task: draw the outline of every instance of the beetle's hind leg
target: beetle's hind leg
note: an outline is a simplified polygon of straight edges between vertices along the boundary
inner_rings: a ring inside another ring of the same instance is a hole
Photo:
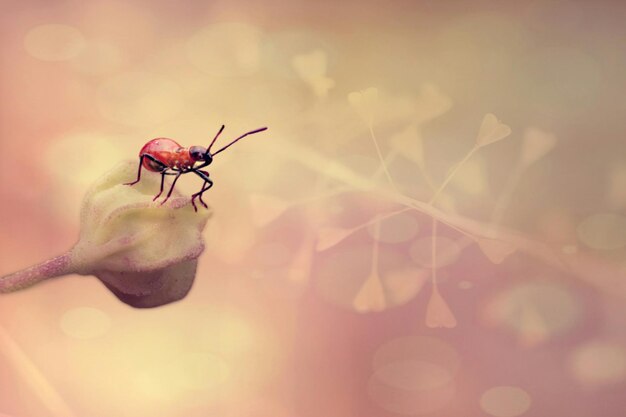
[[[124,183],[124,185],[128,185],[131,186],[139,182],[141,178],[141,173],[143,165],[143,163],[145,155],[141,155],[139,158],[139,164],[137,178],[134,182]]]
[[[141,174],[143,166],[144,158],[147,158],[154,162],[163,169],[161,170],[165,172],[168,168],[168,167],[160,161],[151,155],[149,154],[141,154],[139,158],[139,164],[137,178],[134,182],[124,183],[124,185],[129,185],[131,186],[139,182],[141,178]]]

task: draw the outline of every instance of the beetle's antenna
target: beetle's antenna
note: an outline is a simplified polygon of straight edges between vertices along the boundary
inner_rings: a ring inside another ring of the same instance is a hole
[[[213,140],[212,141],[206,152],[206,154],[210,154],[210,150],[213,145],[224,129],[225,127],[225,125],[222,125],[220,129],[217,133]]]
[[[217,151],[214,153],[210,156],[214,156],[223,151],[241,139],[249,135],[261,132],[267,130],[267,127],[263,127],[258,129],[248,132],[234,140],[230,143]]]

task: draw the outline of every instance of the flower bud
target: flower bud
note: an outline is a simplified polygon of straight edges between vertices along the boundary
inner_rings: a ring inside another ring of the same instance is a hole
[[[86,194],[81,212],[81,230],[78,243],[66,254],[31,268],[0,278],[0,292],[9,292],[25,288],[45,279],[68,274],[95,275],[122,301],[135,307],[154,307],[176,301],[184,297],[190,289],[195,277],[197,259],[204,249],[202,232],[210,215],[208,210],[193,211],[189,197],[184,197],[175,190],[168,202],[162,205],[151,200],[160,188],[160,176],[144,171],[141,181],[133,186],[123,185],[136,177],[137,162],[127,161],[117,166],[94,184]]]

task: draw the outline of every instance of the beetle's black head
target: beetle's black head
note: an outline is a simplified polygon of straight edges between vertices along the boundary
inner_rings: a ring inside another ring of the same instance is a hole
[[[212,156],[208,153],[206,148],[201,146],[191,146],[189,149],[189,153],[191,158],[195,161],[202,161],[206,162],[210,164],[212,161]]]

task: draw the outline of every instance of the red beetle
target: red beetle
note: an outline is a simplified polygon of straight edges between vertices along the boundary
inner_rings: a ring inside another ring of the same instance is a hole
[[[182,174],[193,173],[202,178],[204,182],[199,192],[192,195],[191,201],[195,211],[197,211],[195,201],[197,197],[204,207],[209,208],[202,198],[202,194],[212,187],[213,183],[209,177],[209,173],[200,169],[211,164],[213,157],[226,149],[244,137],[267,130],[267,126],[246,133],[215,152],[211,154],[211,148],[224,129],[223,124],[208,148],[200,146],[183,147],[174,140],[166,138],[155,138],[144,145],[139,154],[139,165],[137,179],[124,185],[134,185],[140,181],[142,168],[161,174],[161,184],[159,193],[153,198],[153,202],[163,193],[165,175],[175,175],[174,180],[166,197],[161,203],[161,205],[167,201],[173,192],[176,182]]]

